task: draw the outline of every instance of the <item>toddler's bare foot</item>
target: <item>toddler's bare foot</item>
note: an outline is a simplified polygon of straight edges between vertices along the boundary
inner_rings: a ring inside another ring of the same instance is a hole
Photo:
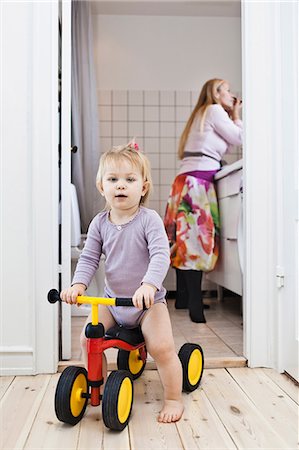
[[[157,421],[165,423],[169,423],[178,421],[181,417],[183,413],[184,409],[183,403],[181,401],[173,400],[165,400],[164,403],[162,410],[160,412]]]

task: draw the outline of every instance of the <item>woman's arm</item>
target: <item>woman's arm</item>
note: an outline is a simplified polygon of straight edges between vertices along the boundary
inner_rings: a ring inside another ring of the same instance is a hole
[[[241,120],[236,117],[234,121],[230,118],[228,114],[221,105],[211,105],[209,108],[209,121],[213,127],[216,133],[220,135],[229,145],[241,145],[243,138],[243,124]]]

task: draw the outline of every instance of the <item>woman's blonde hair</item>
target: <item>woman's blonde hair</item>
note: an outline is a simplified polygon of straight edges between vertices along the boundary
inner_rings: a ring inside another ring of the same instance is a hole
[[[147,190],[144,196],[142,196],[140,200],[140,204],[144,204],[147,200],[153,189],[153,184],[151,174],[150,163],[148,159],[139,149],[138,145],[137,145],[134,140],[125,145],[115,146],[101,155],[97,176],[96,179],[96,185],[99,191],[101,191],[103,186],[103,177],[108,165],[112,162],[117,164],[118,162],[126,160],[134,167],[136,167],[140,172],[142,176],[143,180],[147,186]]]
[[[221,87],[226,81],[222,79],[215,78],[207,81],[203,86],[200,93],[197,103],[193,110],[189,119],[182,134],[180,139],[178,151],[178,155],[179,159],[183,159],[185,146],[189,133],[195,117],[200,116],[200,131],[203,132],[204,123],[208,107],[213,104],[220,104],[219,100],[217,97],[217,93],[219,93]]]

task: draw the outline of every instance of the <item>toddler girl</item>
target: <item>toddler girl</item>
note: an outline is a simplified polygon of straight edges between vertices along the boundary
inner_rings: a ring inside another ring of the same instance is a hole
[[[182,392],[182,367],[175,350],[170,319],[165,299],[166,291],[162,284],[169,267],[169,246],[163,222],[157,213],[143,206],[152,188],[152,183],[148,159],[138,149],[138,145],[133,142],[124,146],[114,147],[102,155],[97,176],[97,188],[106,201],[106,209],[95,216],[89,227],[87,239],[76,269],[71,287],[61,292],[61,299],[69,303],[76,303],[78,295],[83,295],[98,267],[101,254],[105,254],[105,297],[132,297],[135,307],[120,307],[99,305],[99,317],[106,330],[118,323],[132,329],[140,324],[148,351],[155,360],[164,390],[164,403],[157,420],[164,423],[178,421],[183,414]],[[80,338],[85,366],[87,364],[86,338],[84,333],[85,325]],[[106,377],[107,365],[105,360],[103,367]],[[148,309],[143,311],[143,301]],[[92,320],[89,316],[87,323]]]

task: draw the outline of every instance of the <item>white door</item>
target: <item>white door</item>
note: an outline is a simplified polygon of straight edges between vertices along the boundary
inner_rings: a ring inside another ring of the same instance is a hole
[[[70,286],[71,278],[71,198],[70,194],[71,178],[71,0],[62,0],[61,5],[61,139],[61,164],[60,173],[61,205],[61,289]],[[61,304],[61,321],[60,325],[61,335],[61,356],[63,360],[71,358],[71,309],[69,305]]]
[[[298,31],[299,17],[299,7],[297,1],[296,3],[281,6],[282,40],[283,51],[281,69],[284,103],[284,109],[282,115],[283,156],[282,160],[283,180],[283,202],[284,208],[282,212],[282,238],[284,273],[284,285],[281,289],[282,293],[279,309],[280,325],[280,365],[280,370],[288,373],[299,382],[298,362],[299,348],[299,325],[298,321],[299,281],[299,191],[298,127],[299,113],[298,109],[299,97],[298,85],[299,77],[299,35]]]

